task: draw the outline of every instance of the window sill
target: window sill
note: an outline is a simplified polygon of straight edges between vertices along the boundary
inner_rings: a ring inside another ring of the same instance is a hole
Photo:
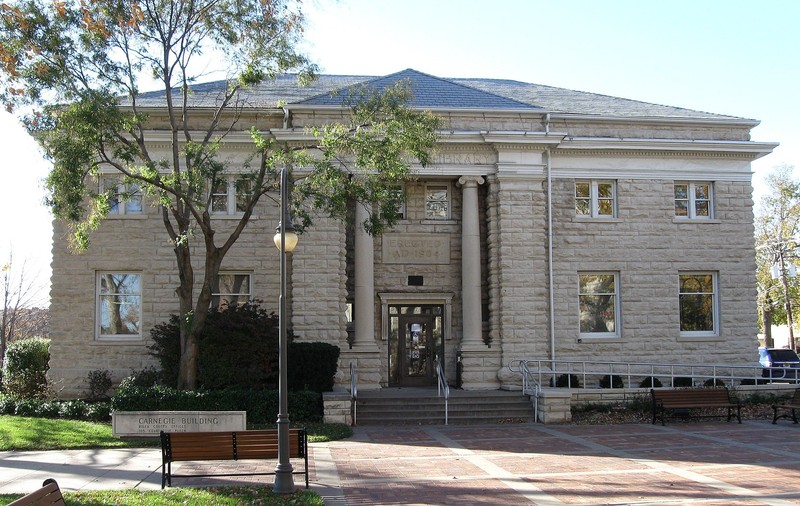
[[[620,223],[624,221],[621,218],[615,217],[600,217],[580,216],[576,216],[573,218],[573,222],[588,223]]]
[[[106,215],[105,219],[122,220],[143,220],[148,218],[148,215],[141,213],[135,214],[110,214]]]
[[[673,218],[672,222],[676,224],[718,224],[722,223],[722,220],[716,219],[694,218]]]
[[[619,336],[605,337],[584,336],[580,336],[575,340],[579,344],[596,344],[615,343],[619,343],[624,342],[623,338]]]
[[[723,340],[721,336],[717,335],[693,336],[689,336],[679,335],[677,341],[680,342],[708,342],[719,341]]]
[[[141,337],[136,337],[132,338],[96,338],[89,344],[93,346],[118,345],[138,345],[143,343],[146,341]]]

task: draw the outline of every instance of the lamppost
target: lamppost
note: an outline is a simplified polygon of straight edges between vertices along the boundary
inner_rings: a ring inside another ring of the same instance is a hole
[[[286,254],[292,252],[298,241],[298,237],[289,217],[287,191],[287,172],[285,167],[281,169],[280,182],[280,198],[281,220],[277,228],[273,240],[280,253],[280,283],[279,316],[279,408],[277,421],[278,439],[278,463],[275,470],[275,478],[272,492],[283,494],[293,493],[295,489],[293,478],[293,468],[289,458],[290,443],[289,439],[288,394],[287,376],[286,277]]]

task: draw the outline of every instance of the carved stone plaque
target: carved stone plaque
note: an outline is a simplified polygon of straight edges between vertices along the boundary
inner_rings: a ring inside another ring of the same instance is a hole
[[[382,256],[384,264],[450,264],[450,234],[384,234],[382,238]]]

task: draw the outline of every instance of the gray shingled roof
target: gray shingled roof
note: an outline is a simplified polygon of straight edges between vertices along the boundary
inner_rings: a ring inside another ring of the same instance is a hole
[[[240,98],[248,108],[273,108],[281,104],[301,106],[340,106],[346,100],[348,87],[359,85],[375,88],[382,88],[403,79],[410,80],[414,96],[412,106],[425,109],[470,109],[481,110],[494,109],[621,117],[712,119],[744,119],[735,117],[597,94],[511,80],[479,78],[441,78],[409,69],[383,77],[363,76],[321,75],[307,87],[299,87],[295,75],[285,75],[244,90]],[[220,91],[226,86],[224,81],[194,85],[188,103],[193,107],[214,107],[217,103]],[[137,102],[140,107],[164,107],[164,92],[151,92],[138,96]]]

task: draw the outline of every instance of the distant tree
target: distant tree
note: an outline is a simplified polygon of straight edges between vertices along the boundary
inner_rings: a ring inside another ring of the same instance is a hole
[[[796,263],[798,258],[800,243],[800,183],[793,178],[793,166],[777,166],[765,179],[770,192],[763,197],[755,221],[758,303],[760,317],[765,333],[770,337],[770,323],[785,323],[789,326],[790,346],[795,349],[793,308],[797,307],[797,302],[800,298],[800,289],[796,275]]]
[[[287,0],[99,0],[86,2],[23,0],[0,5],[0,96],[7,108],[20,114],[54,165],[47,181],[54,216],[73,224],[75,247],[87,248],[89,235],[116,202],[148,196],[161,207],[161,217],[175,256],[179,282],[177,290],[181,330],[181,360],[179,388],[196,389],[199,352],[198,338],[212,300],[212,287],[224,258],[244,230],[261,198],[275,190],[281,168],[302,169],[303,179],[294,183],[293,213],[308,227],[315,208],[343,220],[354,200],[373,210],[362,226],[373,235],[398,220],[398,184],[408,179],[411,161],[426,165],[436,141],[437,118],[408,107],[408,87],[399,86],[385,91],[362,90],[350,96],[350,117],[338,124],[308,132],[306,145],[283,143],[266,132],[252,130],[252,157],[237,181],[246,196],[237,205],[242,215],[229,233],[221,234],[212,218],[214,190],[226,181],[227,162],[219,153],[228,134],[241,129],[242,115],[248,104],[243,93],[255,85],[289,71],[297,72],[301,83],[313,78],[316,68],[297,49],[304,23],[298,2]],[[196,82],[218,69],[226,74],[226,83],[205,109],[192,111],[189,101]],[[141,108],[143,77],[157,80],[165,117],[152,120]],[[151,137],[158,123],[167,135],[169,152],[161,156],[151,150]],[[114,172],[121,178],[124,189],[98,190],[97,179],[101,173]]]
[[[0,364],[5,354],[8,344],[18,337],[31,337],[35,336],[46,337],[43,333],[31,333],[32,330],[44,330],[48,329],[48,323],[36,323],[47,310],[37,307],[43,303],[45,298],[43,294],[44,288],[38,277],[38,273],[33,273],[28,270],[26,261],[15,263],[12,250],[9,254],[7,263],[0,265],[0,319]]]

